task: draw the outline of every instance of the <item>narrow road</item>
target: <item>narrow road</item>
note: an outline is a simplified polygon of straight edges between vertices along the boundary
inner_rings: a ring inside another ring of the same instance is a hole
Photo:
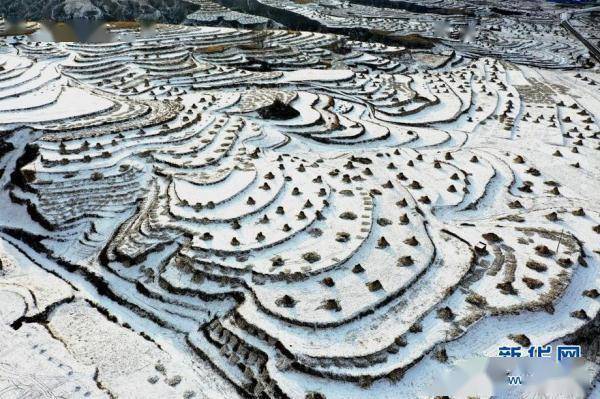
[[[561,16],[561,26],[571,33],[587,47],[591,55],[600,63],[600,50],[598,47],[591,43],[572,26],[569,20],[573,14],[570,13],[562,13]],[[590,9],[585,10],[586,12],[597,11],[600,7],[595,7]],[[581,11],[576,14],[582,13]]]

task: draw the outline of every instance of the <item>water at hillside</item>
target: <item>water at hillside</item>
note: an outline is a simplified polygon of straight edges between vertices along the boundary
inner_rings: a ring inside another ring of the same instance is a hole
[[[118,41],[132,41],[136,36],[129,31],[123,30],[126,28],[141,28],[143,36],[152,36],[155,32],[152,25],[148,24],[141,26],[137,23],[108,23],[104,21],[76,20],[72,20],[67,22],[58,22],[45,21],[41,22],[41,28],[29,35],[32,41],[49,42],[73,42],[96,43],[104,43]]]

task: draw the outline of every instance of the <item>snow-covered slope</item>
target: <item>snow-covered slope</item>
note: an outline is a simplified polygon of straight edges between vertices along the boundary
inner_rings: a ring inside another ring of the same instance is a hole
[[[491,396],[497,390],[481,365],[503,345],[546,345],[570,336],[598,314],[600,281],[600,107],[599,76],[596,70],[563,71],[523,66],[492,58],[467,59],[455,53],[414,54],[403,48],[348,41],[337,35],[278,31],[255,32],[222,28],[196,28],[159,25],[155,36],[105,44],[33,43],[24,38],[8,38],[0,60],[0,186],[0,313],[2,342],[21,343],[0,369],[0,389],[25,390],[9,372],[32,377],[18,356],[32,356],[44,372],[65,384],[38,388],[55,395],[139,397],[195,397],[388,398],[428,396],[437,377],[449,379],[470,359],[482,368],[466,374],[471,383],[448,383],[446,394]],[[589,363],[580,381],[583,395],[598,369]],[[39,356],[40,341],[51,355]]]

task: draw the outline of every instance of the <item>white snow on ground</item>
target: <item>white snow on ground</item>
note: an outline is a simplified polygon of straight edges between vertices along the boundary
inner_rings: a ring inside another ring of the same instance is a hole
[[[109,109],[113,104],[108,99],[100,98],[95,95],[78,88],[70,88],[66,87],[55,102],[49,104],[42,110],[35,111],[28,110],[5,113],[0,113],[0,123],[4,124],[11,123],[26,123],[34,126],[41,122],[49,122],[61,120],[67,118],[79,117],[96,112]]]
[[[264,33],[220,28],[193,28],[158,25],[154,35],[128,43],[38,45],[13,39],[7,42],[12,54],[0,54],[0,200],[0,395],[23,396],[212,398],[257,397],[326,398],[415,397],[442,394],[531,398],[543,390],[583,397],[598,373],[598,364],[586,360],[569,375],[550,366],[552,378],[512,389],[494,371],[499,345],[551,345],[574,339],[600,312],[600,159],[598,71],[543,70],[486,57],[420,52],[416,58],[403,49],[345,41],[334,35],[277,31]],[[583,340],[584,354],[592,361],[594,346]],[[330,51],[340,45],[346,45],[344,55]]]
[[[307,69],[301,69],[285,73],[283,79],[291,82],[310,81],[334,81],[350,79],[354,75],[351,70],[329,70]]]
[[[97,398],[109,398],[110,396],[96,385],[94,380],[95,366],[79,363],[59,341],[55,340],[45,328],[38,324],[28,324],[15,331],[6,325],[2,324],[0,330],[0,392],[3,398],[42,397]]]

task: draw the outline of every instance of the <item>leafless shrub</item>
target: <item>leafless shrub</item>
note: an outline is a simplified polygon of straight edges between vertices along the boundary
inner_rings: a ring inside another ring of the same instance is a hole
[[[452,310],[451,310],[448,306],[437,309],[436,314],[437,312],[437,317],[444,321],[448,322],[452,321],[455,317],[455,316]]]
[[[487,300],[482,296],[476,293],[472,293],[467,296],[466,301],[468,303],[478,307],[483,307],[487,305]]]
[[[522,334],[512,334],[507,337],[512,340],[518,344],[524,347],[528,347],[532,344],[530,340],[526,335]]]
[[[316,252],[312,251],[302,255],[302,258],[306,261],[310,263],[314,263],[320,260],[321,258],[321,256]]]
[[[541,281],[533,278],[527,277],[523,277],[522,279],[523,283],[525,283],[528,288],[532,289],[536,289],[540,288],[545,284]]]
[[[526,263],[526,267],[530,269],[534,270],[538,272],[543,272],[547,270],[547,266],[543,264],[532,260],[528,260]]]

